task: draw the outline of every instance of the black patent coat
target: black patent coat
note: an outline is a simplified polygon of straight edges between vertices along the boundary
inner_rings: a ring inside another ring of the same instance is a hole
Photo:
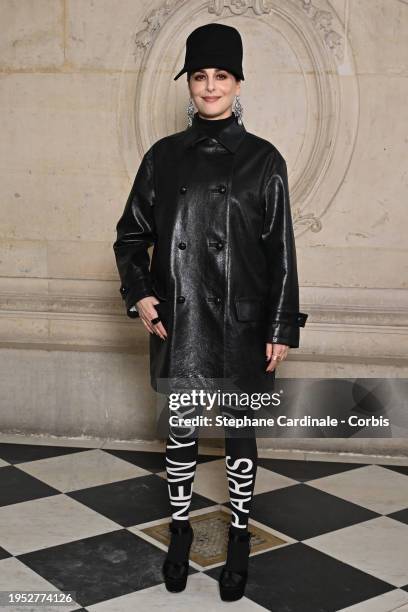
[[[142,297],[153,295],[161,302],[155,306],[169,335],[165,341],[155,334],[150,334],[150,364],[151,384],[154,390],[167,393],[184,387],[187,380],[194,388],[220,388],[219,381],[234,381],[240,389],[266,391],[273,389],[274,372],[266,374],[265,342],[280,343],[295,348],[299,346],[299,328],[304,326],[308,315],[299,311],[299,291],[295,245],[290,204],[286,162],[275,146],[268,141],[249,132],[235,120],[213,138],[201,134],[195,116],[191,127],[156,141],[144,155],[121,217],[116,225],[117,237],[113,247],[121,282],[120,290],[129,317],[138,317],[137,311],[131,310]],[[153,249],[151,261],[148,250],[152,245]]]

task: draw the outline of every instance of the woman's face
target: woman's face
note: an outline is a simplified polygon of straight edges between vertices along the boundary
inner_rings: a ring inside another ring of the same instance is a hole
[[[234,97],[240,93],[240,83],[236,80],[234,75],[223,69],[213,68],[195,70],[191,75],[188,83],[190,95],[197,110],[199,115],[205,118],[214,119],[226,118],[231,115]]]

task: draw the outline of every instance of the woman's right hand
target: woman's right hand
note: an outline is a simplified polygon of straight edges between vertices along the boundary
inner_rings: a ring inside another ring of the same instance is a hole
[[[155,307],[156,304],[160,303],[158,299],[154,296],[148,296],[137,301],[136,306],[141,320],[150,333],[154,333],[160,337],[164,340],[167,338],[167,332],[163,325],[161,321],[155,324],[151,324],[151,320],[159,316],[159,315]]]

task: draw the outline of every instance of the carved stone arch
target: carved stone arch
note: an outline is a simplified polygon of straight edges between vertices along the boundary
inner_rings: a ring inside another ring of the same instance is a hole
[[[146,17],[144,26],[134,36],[121,77],[118,122],[121,139],[121,151],[130,176],[134,176],[137,159],[158,138],[185,128],[188,93],[185,78],[174,82],[174,77],[184,63],[185,39],[194,28],[211,21],[227,23],[238,28],[244,40],[244,69],[245,79],[241,97],[244,108],[244,123],[246,128],[273,142],[283,153],[288,163],[294,225],[297,234],[321,230],[321,217],[332,203],[343,181],[352,157],[358,124],[359,102],[358,87],[350,44],[346,38],[343,24],[327,0],[209,0],[168,0],[159,8],[154,10]],[[264,86],[258,79],[266,77],[257,71],[260,40],[262,42],[261,63],[269,44],[271,70],[280,63],[283,68],[282,75],[293,74],[296,85],[292,94],[281,99],[279,89],[273,90],[273,95],[260,100],[253,93]],[[279,133],[280,108],[291,114],[293,121]],[[269,133],[263,129],[273,115],[276,128]]]

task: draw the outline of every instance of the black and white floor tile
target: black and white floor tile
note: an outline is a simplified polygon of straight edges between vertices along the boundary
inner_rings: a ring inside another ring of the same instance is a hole
[[[140,609],[177,611],[190,610],[212,612],[233,606],[236,611],[271,610],[275,612],[384,612],[408,610],[408,467],[398,465],[353,463],[309,460],[260,459],[251,516],[253,524],[281,538],[284,543],[251,555],[246,597],[231,605],[219,599],[217,579],[222,564],[204,568],[192,562],[187,588],[182,594],[170,594],[165,589],[161,573],[166,548],[141,530],[170,519],[163,453],[120,450],[0,443],[0,591],[58,590],[76,592],[75,604],[47,609],[52,610],[106,612],[126,612]],[[199,458],[191,511],[192,515],[229,505],[224,457],[206,455]],[[46,610],[22,606],[20,610]]]

